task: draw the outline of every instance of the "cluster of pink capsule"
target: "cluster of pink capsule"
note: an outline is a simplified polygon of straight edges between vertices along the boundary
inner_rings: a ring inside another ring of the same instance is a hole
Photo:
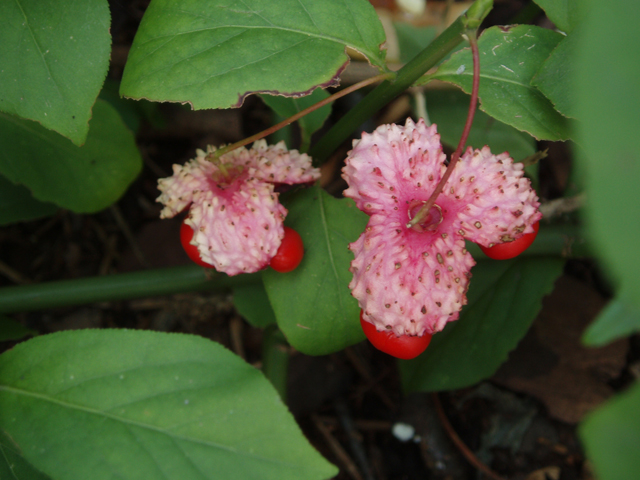
[[[537,198],[522,170],[507,154],[492,155],[488,149],[468,150],[460,159],[445,189],[424,219],[408,223],[402,212],[415,216],[447,168],[436,127],[408,120],[406,126],[384,125],[355,142],[343,169],[343,176],[350,186],[343,194],[353,199],[358,207],[370,216],[369,224],[358,240],[349,246],[355,256],[350,269],[354,276],[349,286],[361,309],[360,321],[365,335],[376,348],[397,358],[408,359],[416,357],[426,349],[434,334],[456,319],[466,299],[470,269],[475,263],[464,247],[464,238],[478,243],[488,257],[499,260],[513,258],[528,248],[536,237],[540,217]],[[233,275],[260,270],[268,266],[283,274],[296,269],[304,257],[303,241],[297,231],[282,225],[287,212],[279,202],[274,186],[281,184],[307,183],[319,179],[319,170],[312,167],[310,157],[293,150],[288,152],[283,144],[268,146],[262,139],[250,149],[243,148],[212,159],[215,148],[210,147],[184,166],[174,166],[174,176],[158,181],[162,194],[157,200],[165,205],[161,216],[171,217],[188,208],[190,212],[181,227],[181,242],[189,257],[197,264]],[[431,284],[423,279],[431,274]]]

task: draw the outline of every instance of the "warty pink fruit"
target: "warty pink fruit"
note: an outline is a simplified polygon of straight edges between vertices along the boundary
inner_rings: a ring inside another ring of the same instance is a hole
[[[465,239],[487,246],[518,237],[533,230],[532,225],[540,219],[538,199],[528,180],[524,177],[522,164],[514,163],[507,153],[493,156],[487,146],[479,150],[467,149],[456,165],[452,174],[426,220],[410,228],[407,224],[429,197],[446,170],[446,160],[435,125],[427,127],[422,119],[416,124],[410,118],[404,126],[382,125],[371,134],[363,134],[361,140],[355,141],[343,169],[343,176],[349,186],[344,195],[353,199],[358,207],[370,216],[366,230],[349,247],[355,256],[350,269],[354,277],[349,286],[363,311],[363,318],[376,326],[379,331],[392,331],[398,336],[432,334],[442,330],[447,322],[458,319],[461,308],[467,303],[466,296],[474,260],[465,248]]]
[[[164,205],[160,218],[171,218],[190,206],[186,222],[195,232],[191,243],[197,247],[203,261],[214,266],[216,270],[232,275],[255,272],[265,268],[276,253],[284,236],[283,221],[288,211],[279,203],[278,194],[274,189],[275,184],[293,184],[314,182],[320,175],[319,169],[312,167],[310,157],[295,150],[288,151],[283,142],[270,146],[263,140],[258,140],[249,150],[243,147],[223,155],[214,161],[210,161],[216,148],[208,145],[206,152],[198,148],[196,158],[189,161],[184,165],[173,165],[173,176],[159,180],[158,187],[162,194],[156,200]]]

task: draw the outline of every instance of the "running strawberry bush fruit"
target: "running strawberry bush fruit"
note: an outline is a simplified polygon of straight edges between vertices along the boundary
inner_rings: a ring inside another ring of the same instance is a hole
[[[170,218],[188,208],[189,212],[184,222],[195,232],[189,243],[197,249],[201,262],[229,275],[256,272],[266,267],[275,256],[285,235],[283,223],[288,211],[278,201],[275,184],[286,184],[309,183],[319,178],[319,169],[311,167],[311,160],[306,154],[299,154],[296,150],[288,151],[283,143],[269,147],[264,140],[259,140],[251,149],[241,148],[215,158],[216,147],[208,146],[207,151],[197,150],[197,157],[183,166],[174,165],[174,176],[159,180],[159,189],[162,193],[158,199],[165,206],[161,213],[161,218]]]
[[[532,244],[536,237],[539,230],[539,222],[536,222],[533,226],[533,232],[527,233],[516,239],[511,237],[507,239],[503,243],[499,243],[487,246],[480,245],[481,250],[490,258],[497,260],[505,260],[517,257],[519,255],[525,251]]]
[[[39,479],[230,478],[329,479],[339,471],[309,444],[285,404],[288,354],[328,355],[357,344],[382,362],[397,362],[404,391],[434,392],[469,387],[492,376],[525,335],[569,257],[590,256],[607,272],[615,296],[583,336],[585,344],[601,345],[640,330],[640,258],[637,254],[639,158],[634,140],[638,130],[640,46],[634,41],[640,10],[636,2],[554,2],[535,0],[555,29],[532,24],[492,25],[492,0],[476,0],[453,23],[419,8],[394,14],[386,32],[375,8],[366,0],[243,1],[213,0],[150,0],[131,44],[123,44],[107,0],[27,0],[0,4],[0,142],[0,222],[1,226],[48,217],[63,209],[76,215],[97,213],[117,203],[144,168],[135,133],[142,121],[155,128],[155,103],[174,102],[202,109],[252,108],[246,98],[259,94],[270,117],[287,119],[229,145],[200,145],[174,161],[172,175],[157,179],[162,219],[184,215],[179,239],[195,265],[104,275],[67,281],[9,285],[15,279],[34,278],[15,258],[3,258],[0,294],[0,410],[0,477]],[[264,333],[262,372],[216,342],[194,335],[120,329],[64,331],[28,339],[38,313],[12,318],[18,312],[65,308],[85,303],[118,301],[197,290],[229,291],[239,314]],[[601,478],[639,478],[638,457],[622,439],[640,436],[640,386],[636,385],[583,421],[579,431],[592,465]],[[545,198],[544,177],[538,175],[539,142],[569,142],[575,166],[557,198]],[[354,79],[349,62],[366,62],[371,75]],[[111,63],[113,44],[129,54],[123,67]],[[27,227],[30,240],[39,238],[53,223]],[[32,267],[37,270],[41,253],[33,242]],[[358,89],[359,102],[339,100]],[[109,213],[125,212],[131,202],[123,202]],[[154,164],[154,149],[144,148],[144,156]],[[0,235],[3,245],[18,229]]]
[[[284,236],[276,254],[271,260],[270,265],[275,271],[282,273],[286,273],[295,270],[302,260],[304,253],[304,246],[301,237],[296,231],[289,227],[285,226],[284,229]]]
[[[185,252],[192,261],[197,264],[203,267],[208,268],[213,268],[213,265],[206,263],[200,258],[200,254],[197,246],[191,243],[193,238],[194,234],[193,228],[186,223],[184,220],[181,225],[180,232],[180,241]]]
[[[364,134],[347,157],[343,175],[349,186],[344,195],[354,199],[358,208],[371,216],[367,226],[356,242],[349,246],[356,256],[351,265],[353,279],[349,286],[363,311],[362,320],[372,323],[378,331],[393,332],[397,337],[432,335],[442,330],[448,322],[458,319],[461,309],[467,302],[466,295],[474,261],[465,246],[465,239],[487,246],[502,242],[512,241],[534,231],[533,225],[540,219],[538,198],[523,174],[522,164],[514,164],[508,154],[492,155],[487,147],[475,151],[469,148],[457,163],[444,189],[423,220],[411,223],[444,176],[447,167],[435,124],[428,128],[421,119],[416,125],[409,119],[405,126],[383,125],[372,134]]]
[[[431,341],[432,335],[425,333],[421,336],[415,335],[397,335],[393,332],[389,330],[384,330],[380,331],[370,322],[364,319],[361,312],[360,320],[363,331],[368,339],[375,348],[396,358],[408,360],[416,357],[425,351]]]

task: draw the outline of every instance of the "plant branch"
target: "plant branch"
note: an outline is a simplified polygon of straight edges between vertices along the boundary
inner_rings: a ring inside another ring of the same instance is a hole
[[[240,141],[219,149],[213,153],[213,159],[217,158],[236,149],[247,145],[274,133],[284,127],[312,112],[340,98],[371,84],[386,80],[394,76],[394,73],[386,73],[374,76],[350,86],[320,101],[277,124],[256,134],[246,138]]]
[[[260,274],[244,274],[231,277],[221,273],[211,273],[196,265],[187,265],[179,267],[161,268],[72,280],[67,280],[29,285],[18,285],[0,288],[0,313],[22,312],[79,305],[96,302],[104,302],[149,297],[207,290],[225,290],[237,286],[258,283],[262,281]],[[544,255],[548,256],[577,257],[592,256],[592,252],[579,227],[570,225],[551,225],[541,229],[535,241],[522,255],[527,256]],[[476,244],[467,241],[467,248],[474,258],[481,259],[485,256]]]
[[[231,277],[225,274],[217,273],[211,274],[201,267],[194,265],[165,268],[79,279],[58,281],[31,285],[11,286],[0,289],[0,312],[6,313],[72,306],[96,302],[125,300],[137,298],[186,292],[208,290],[225,290],[237,285],[242,285],[261,282],[260,274],[244,274]]]
[[[231,277],[224,274],[208,271],[196,265],[144,270],[137,272],[108,275],[104,276],[26,285],[19,285],[0,288],[0,313],[7,313],[73,306],[97,302],[126,300],[194,291],[215,290],[225,290],[237,286],[258,283],[262,281],[259,273],[255,274],[243,274]],[[521,256],[544,256],[581,257],[592,256],[592,251],[579,227],[565,224],[547,226],[539,232],[535,242]],[[467,248],[474,258],[480,259],[485,258],[479,247],[471,242],[467,242]]]

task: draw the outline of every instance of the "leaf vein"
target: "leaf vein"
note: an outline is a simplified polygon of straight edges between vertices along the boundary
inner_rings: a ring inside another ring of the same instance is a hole
[[[0,392],[4,391],[23,396],[54,404],[60,407],[83,412],[92,415],[124,424],[137,427],[184,441],[229,452],[237,455],[251,458],[273,464],[282,465],[294,468],[299,466],[287,462],[272,458],[267,458],[256,454],[238,450],[233,447],[208,440],[197,438],[191,438],[176,434],[171,434],[166,430],[157,426],[133,420],[120,417],[94,408],[62,401],[45,395],[16,388],[5,385],[0,385]]]
[[[38,52],[46,70],[49,77],[52,80],[56,90],[62,100],[64,97],[56,81],[49,67],[44,54],[40,45],[37,40],[28,18],[24,10],[21,5],[19,0],[16,0],[16,3],[22,14],[25,20],[24,25],[25,25]]]

